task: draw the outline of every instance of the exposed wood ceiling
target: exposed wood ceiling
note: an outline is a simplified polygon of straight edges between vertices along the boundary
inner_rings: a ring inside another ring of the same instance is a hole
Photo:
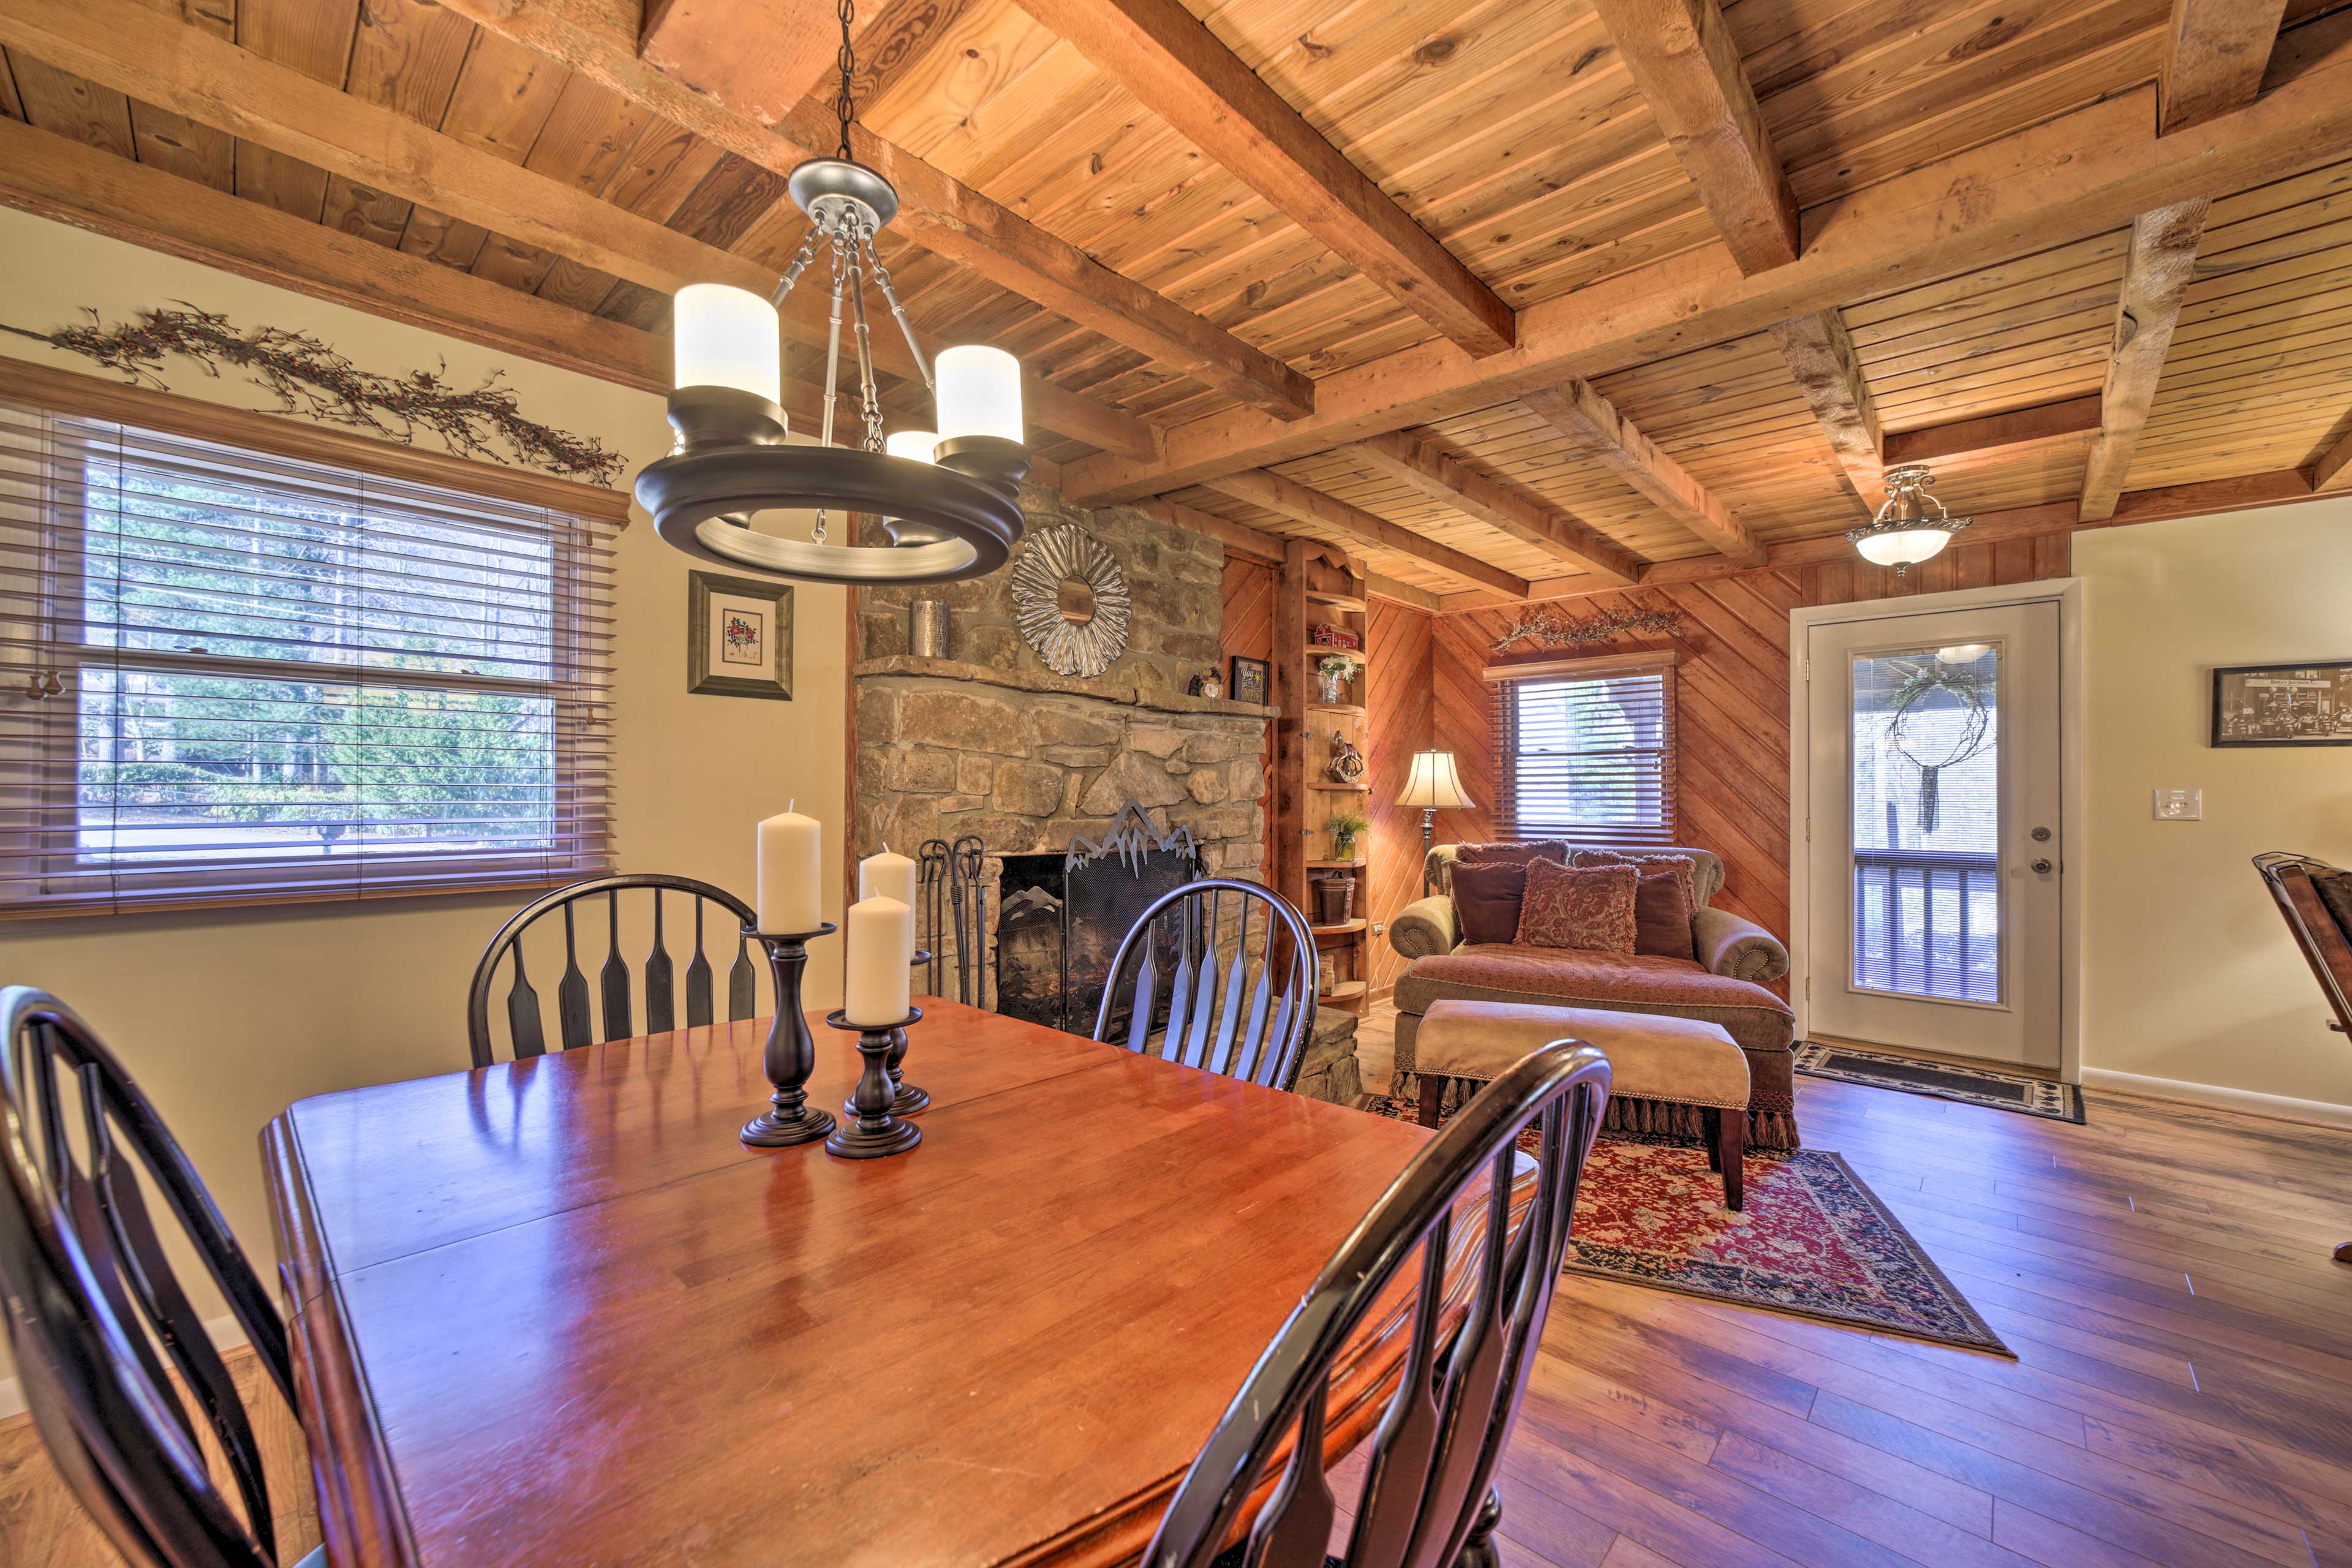
[[[1883,465],[1929,460],[1946,502],[2000,529],[2050,529],[2352,485],[2352,13],[2338,0],[889,0],[859,19],[856,153],[897,182],[907,207],[883,249],[927,342],[992,341],[1023,357],[1038,447],[1075,499],[1143,499],[1241,547],[1298,534],[1339,543],[1411,590],[1504,596],[1675,580],[1829,549],[1877,502]],[[632,386],[664,384],[668,292],[698,278],[765,288],[803,238],[782,174],[833,144],[832,5],[786,0],[2,0],[0,201]],[[823,303],[804,289],[786,330],[795,415],[814,407]],[[912,360],[879,334],[889,407],[921,416]]]

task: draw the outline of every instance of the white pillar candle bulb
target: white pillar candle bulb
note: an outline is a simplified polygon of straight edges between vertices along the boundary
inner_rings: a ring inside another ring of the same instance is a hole
[[[814,932],[822,926],[822,829],[816,819],[788,809],[785,813],[761,821],[757,833],[757,881],[756,910],[761,931],[772,934]]]
[[[756,294],[722,284],[690,284],[678,290],[673,305],[674,382],[677,387],[725,387],[752,393],[780,405],[782,386],[780,317],[775,307]]]
[[[934,361],[939,435],[942,441],[971,436],[994,437],[1018,443],[1025,442],[1019,363],[1009,353],[982,345],[960,345],[942,350]]]
[[[886,437],[885,450],[887,455],[930,465],[935,463],[934,450],[940,438],[936,432],[926,430],[903,430],[891,433]]]
[[[909,858],[891,852],[886,844],[882,851],[860,861],[858,895],[861,900],[886,898],[906,904],[911,911],[915,905],[918,871],[917,863]]]
[[[866,1027],[898,1026],[908,1014],[911,997],[912,907],[890,898],[869,898],[854,904],[846,913],[844,1015],[848,1024]]]

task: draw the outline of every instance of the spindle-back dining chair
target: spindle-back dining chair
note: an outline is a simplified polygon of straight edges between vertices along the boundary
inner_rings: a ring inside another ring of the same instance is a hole
[[[1567,1243],[1580,1173],[1605,1110],[1610,1079],[1607,1058],[1595,1048],[1563,1039],[1538,1049],[1490,1083],[1418,1153],[1332,1258],[1261,1357],[1179,1487],[1143,1559],[1145,1568],[1324,1568],[1337,1506],[1324,1468],[1327,1403],[1341,1355],[1416,1253],[1419,1260],[1403,1372],[1374,1433],[1343,1556],[1329,1560],[1351,1568],[1490,1568],[1501,1505],[1491,1486],[1540,1338]],[[1227,1547],[1282,1440],[1296,1434],[1289,1459],[1237,1547]],[[1541,1127],[1529,1198],[1517,1142],[1531,1122]],[[1475,1248],[1450,1245],[1456,1215],[1480,1233]],[[1460,1205],[1486,1173],[1484,1207]]]
[[[1255,883],[1213,879],[1194,881],[1164,894],[1144,910],[1123,939],[1109,969],[1093,1038],[1287,1091],[1295,1088],[1315,1023],[1318,961],[1312,929],[1297,908],[1275,890]]]
[[[223,1296],[280,1398],[294,1400],[286,1328],[184,1152],[118,1060],[88,1025],[56,997],[26,986],[0,988],[0,1289],[8,1346],[38,1432],[58,1471],[117,1550],[132,1563],[160,1568],[273,1568],[281,1562],[263,1461],[247,1411],[173,1266],[142,1187],[158,1194]],[[215,1482],[184,1396],[194,1401],[236,1490],[241,1512]],[[322,1551],[304,1558],[302,1568],[324,1563]]]
[[[517,1058],[543,1055],[547,1047],[539,996],[527,973],[523,938],[543,917],[561,916],[566,963],[555,988],[558,1037],[562,1049],[677,1029],[676,972],[668,946],[667,917],[677,907],[665,895],[681,894],[690,905],[694,951],[684,978],[686,1027],[714,1023],[714,973],[705,942],[732,941],[734,953],[727,985],[729,1022],[752,1017],[756,1008],[756,969],[743,931],[756,924],[755,910],[722,887],[668,874],[621,874],[591,879],[556,889],[528,905],[505,922],[488,944],[475,972],[467,999],[467,1035],[475,1067],[488,1067],[498,1058],[491,1022],[492,987],[502,961],[512,958],[503,1007],[508,1025],[510,1054]],[[621,952],[623,895],[642,892],[651,896],[650,947],[642,963],[643,1025],[633,1006],[633,969]],[[600,907],[607,952],[597,975],[602,1032],[591,1022],[591,985],[578,961],[583,910]],[[705,905],[716,907],[706,933]]]

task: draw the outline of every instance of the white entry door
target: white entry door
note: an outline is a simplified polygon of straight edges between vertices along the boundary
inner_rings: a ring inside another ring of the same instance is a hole
[[[2063,851],[2059,605],[2047,602],[1811,626],[1806,638],[1810,1031],[1820,1036],[2057,1069],[2061,1062]]]

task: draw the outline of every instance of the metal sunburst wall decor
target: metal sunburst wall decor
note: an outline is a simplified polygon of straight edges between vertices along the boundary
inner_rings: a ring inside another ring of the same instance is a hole
[[[1114,556],[1097,541],[1077,527],[1062,526],[1034,533],[1020,551],[1012,568],[1011,582],[1016,621],[1023,637],[1051,670],[1061,675],[1091,678],[1103,674],[1124,652],[1129,635],[1131,610],[1128,586]]]

